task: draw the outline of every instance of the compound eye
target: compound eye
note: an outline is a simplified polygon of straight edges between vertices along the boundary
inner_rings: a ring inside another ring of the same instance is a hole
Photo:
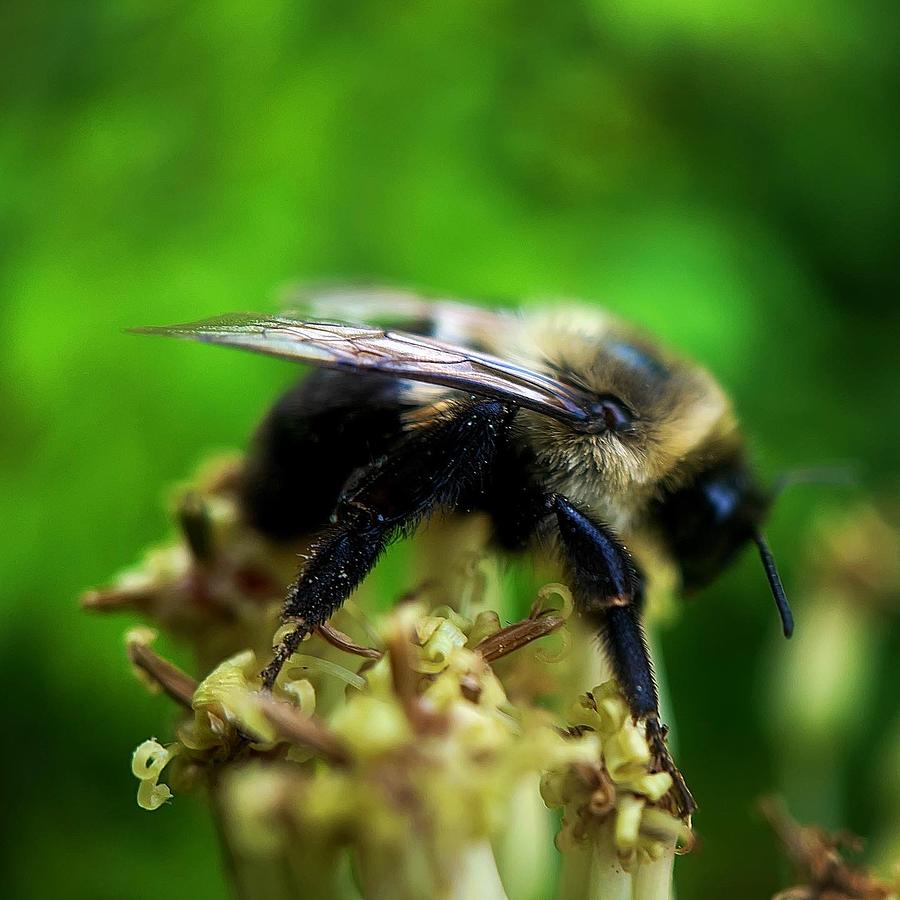
[[[612,395],[602,395],[592,406],[592,411],[595,416],[604,423],[607,430],[617,432],[626,430],[633,424],[634,415],[622,400]]]

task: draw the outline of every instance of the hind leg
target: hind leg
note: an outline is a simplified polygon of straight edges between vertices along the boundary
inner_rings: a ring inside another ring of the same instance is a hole
[[[296,625],[275,649],[274,658],[262,673],[263,686],[270,690],[283,666],[305,635],[327,620],[368,574],[391,539],[398,533],[410,530],[438,507],[452,508],[481,484],[496,455],[497,448],[505,442],[514,411],[496,400],[459,402],[407,434],[387,455],[355,474],[338,502],[331,525],[320,535],[287,598],[282,618]]]

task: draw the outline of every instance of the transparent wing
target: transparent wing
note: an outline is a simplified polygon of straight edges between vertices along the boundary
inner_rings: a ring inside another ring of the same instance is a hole
[[[289,290],[283,297],[284,315],[302,320],[310,319],[356,323],[371,323],[390,328],[400,328],[417,333],[426,332],[442,340],[467,345],[488,343],[497,330],[508,327],[518,319],[515,311],[508,309],[489,309],[455,299],[423,296],[414,292],[389,287],[331,286],[316,286],[300,285]]]
[[[164,335],[235,347],[333,369],[375,372],[505,400],[565,422],[580,431],[592,431],[600,426],[592,411],[592,397],[550,377],[496,357],[430,338],[382,329],[324,322],[303,321],[280,315],[235,314],[181,325],[132,329],[139,333]]]

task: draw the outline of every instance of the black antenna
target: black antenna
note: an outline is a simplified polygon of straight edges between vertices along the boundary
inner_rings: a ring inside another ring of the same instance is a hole
[[[770,588],[781,618],[785,637],[790,638],[793,632],[794,626],[793,615],[780,578],[777,569],[774,558],[763,535],[759,532],[753,532],[753,538],[757,545],[762,563],[769,582]]]

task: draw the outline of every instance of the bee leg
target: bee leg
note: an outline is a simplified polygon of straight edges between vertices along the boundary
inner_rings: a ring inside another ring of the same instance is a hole
[[[696,803],[680,771],[674,761],[666,743],[667,727],[661,723],[658,708],[658,697],[651,660],[640,620],[640,609],[642,605],[642,592],[638,592],[632,604],[625,606],[610,606],[599,614],[602,635],[606,651],[634,716],[645,723],[645,735],[651,752],[654,768],[669,773],[673,783],[671,795],[674,800],[674,813],[685,819],[696,811]]]
[[[577,609],[587,619],[598,626],[607,656],[634,718],[644,722],[648,742],[656,766],[672,776],[676,812],[683,817],[691,815],[697,806],[672,758],[665,743],[666,728],[660,723],[658,694],[649,651],[640,620],[640,613],[643,600],[643,579],[627,550],[607,528],[593,521],[564,497],[553,495],[549,500],[556,517],[561,543],[561,548]]]
[[[668,728],[656,718],[647,718],[645,722],[645,733],[655,767],[659,771],[666,771],[672,779],[672,787],[670,793],[674,800],[674,805],[671,811],[680,818],[687,819],[694,814],[697,808],[696,802],[680,770],[676,765],[666,742]]]
[[[325,621],[336,611],[369,573],[388,544],[399,533],[408,532],[437,507],[453,507],[461,497],[479,488],[501,445],[505,442],[516,409],[498,401],[473,399],[441,410],[426,424],[418,426],[403,436],[392,452],[354,474],[345,487],[329,526],[317,539],[285,602],[281,619],[294,625],[275,649],[272,661],[262,672],[263,687],[270,690],[282,668],[304,637]]]
[[[345,511],[336,524],[322,533],[312,547],[310,555],[291,589],[282,611],[282,622],[293,625],[275,648],[273,658],[261,673],[263,689],[271,690],[282,668],[304,638],[331,616],[341,605],[372,569],[388,543],[392,529],[375,521],[365,522],[362,515],[350,516]]]

